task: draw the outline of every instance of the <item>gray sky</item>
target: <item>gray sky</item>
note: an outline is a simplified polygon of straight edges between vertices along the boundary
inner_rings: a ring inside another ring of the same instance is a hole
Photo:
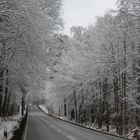
[[[78,26],[88,26],[90,24],[94,23],[97,16],[99,16],[103,15],[110,9],[116,9],[116,1],[118,0],[64,0],[64,4],[63,9],[64,13],[63,16],[65,27],[64,33],[69,34],[69,30],[73,25]]]

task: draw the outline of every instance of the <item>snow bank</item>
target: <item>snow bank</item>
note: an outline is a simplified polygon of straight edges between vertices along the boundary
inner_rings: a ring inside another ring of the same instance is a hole
[[[39,107],[44,113],[49,114],[48,111],[48,109],[43,105],[39,105]]]
[[[57,117],[63,120],[69,120],[67,119],[69,118],[65,117],[59,116],[61,117]]]
[[[91,126],[87,125],[89,126],[85,126],[91,129],[103,132],[114,135],[119,136],[119,135],[116,131],[116,129],[112,126],[110,124],[109,129],[109,133],[107,130],[106,126],[104,126],[100,129],[96,126],[93,124],[89,125]]]
[[[1,118],[0,119],[0,140],[3,140],[5,138],[3,136],[4,130],[7,130],[8,134],[8,136],[7,140],[9,140],[12,136],[12,134],[15,128],[17,128],[19,124],[18,125],[18,120],[22,118],[21,117],[20,115],[15,115],[15,116],[7,118],[8,119],[4,120]]]

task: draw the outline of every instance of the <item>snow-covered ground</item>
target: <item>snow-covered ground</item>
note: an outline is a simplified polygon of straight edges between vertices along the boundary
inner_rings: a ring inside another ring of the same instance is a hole
[[[4,130],[7,130],[8,134],[8,136],[7,140],[9,140],[12,136],[14,129],[16,129],[19,125],[18,120],[22,118],[21,117],[20,115],[16,115],[12,117],[9,117],[5,120],[4,121],[1,117],[0,120],[0,140],[4,140],[4,135],[3,137],[4,133]]]
[[[98,127],[91,123],[90,123],[86,125],[84,124],[85,127],[95,130],[103,132],[114,135],[119,136],[120,136],[117,132],[115,127],[114,127],[110,125],[109,128],[109,133],[107,130],[106,126],[103,126],[100,130]],[[134,128],[132,131],[125,135],[123,137],[127,138],[131,140],[133,139],[133,134]]]
[[[63,120],[69,120],[67,119],[69,118],[65,117],[60,116],[59,118]]]
[[[44,113],[49,114],[48,109],[43,105],[39,105],[39,107]],[[61,117],[58,116],[54,116],[57,117],[63,120],[68,120],[68,118],[66,117],[59,116]]]
[[[39,107],[44,113],[48,114],[48,109],[43,105],[39,105]]]
[[[116,129],[112,126],[110,124],[109,128],[109,132],[108,133],[107,128],[108,127],[104,126],[100,129],[97,129],[99,128],[92,123],[91,123],[84,124],[85,127],[90,128],[95,130],[104,132],[118,136],[120,135],[116,132]]]

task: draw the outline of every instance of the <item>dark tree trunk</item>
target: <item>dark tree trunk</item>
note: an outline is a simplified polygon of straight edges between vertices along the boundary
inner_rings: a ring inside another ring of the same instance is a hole
[[[74,97],[74,101],[75,111],[75,119],[77,123],[77,105],[76,92],[74,87],[73,93]]]
[[[0,76],[0,116],[2,116],[2,100],[3,102],[2,98],[3,100],[3,94],[2,96],[3,89],[2,91],[3,87],[3,73],[1,73]]]
[[[8,94],[8,87],[9,83],[8,74],[8,69],[6,69],[6,86],[5,84],[6,88],[5,86],[5,92],[3,106],[3,117],[6,117],[6,110],[7,106]]]
[[[64,116],[67,116],[67,110],[66,99],[64,97]]]
[[[24,115],[25,107],[25,97],[23,95],[22,100],[22,108],[21,112],[22,116]]]

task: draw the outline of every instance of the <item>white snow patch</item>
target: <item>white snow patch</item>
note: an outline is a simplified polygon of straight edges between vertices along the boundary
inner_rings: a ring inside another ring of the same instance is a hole
[[[48,109],[43,105],[39,105],[39,107],[44,113],[49,114],[48,111]]]
[[[13,135],[13,133],[14,129],[18,127],[19,125],[18,120],[22,118],[21,117],[20,115],[16,115],[12,117],[8,117],[8,118],[4,120],[3,118],[0,118],[0,140],[3,140],[4,138],[3,134],[4,136],[4,130],[7,130],[8,134],[8,136],[7,140],[9,140]]]
[[[61,117],[57,117],[63,120],[69,120],[67,119],[69,118],[65,117],[59,116]]]
[[[69,136],[67,137],[71,140],[75,140],[75,138],[71,136]]]
[[[62,131],[59,129],[57,129],[57,132],[61,133]]]

